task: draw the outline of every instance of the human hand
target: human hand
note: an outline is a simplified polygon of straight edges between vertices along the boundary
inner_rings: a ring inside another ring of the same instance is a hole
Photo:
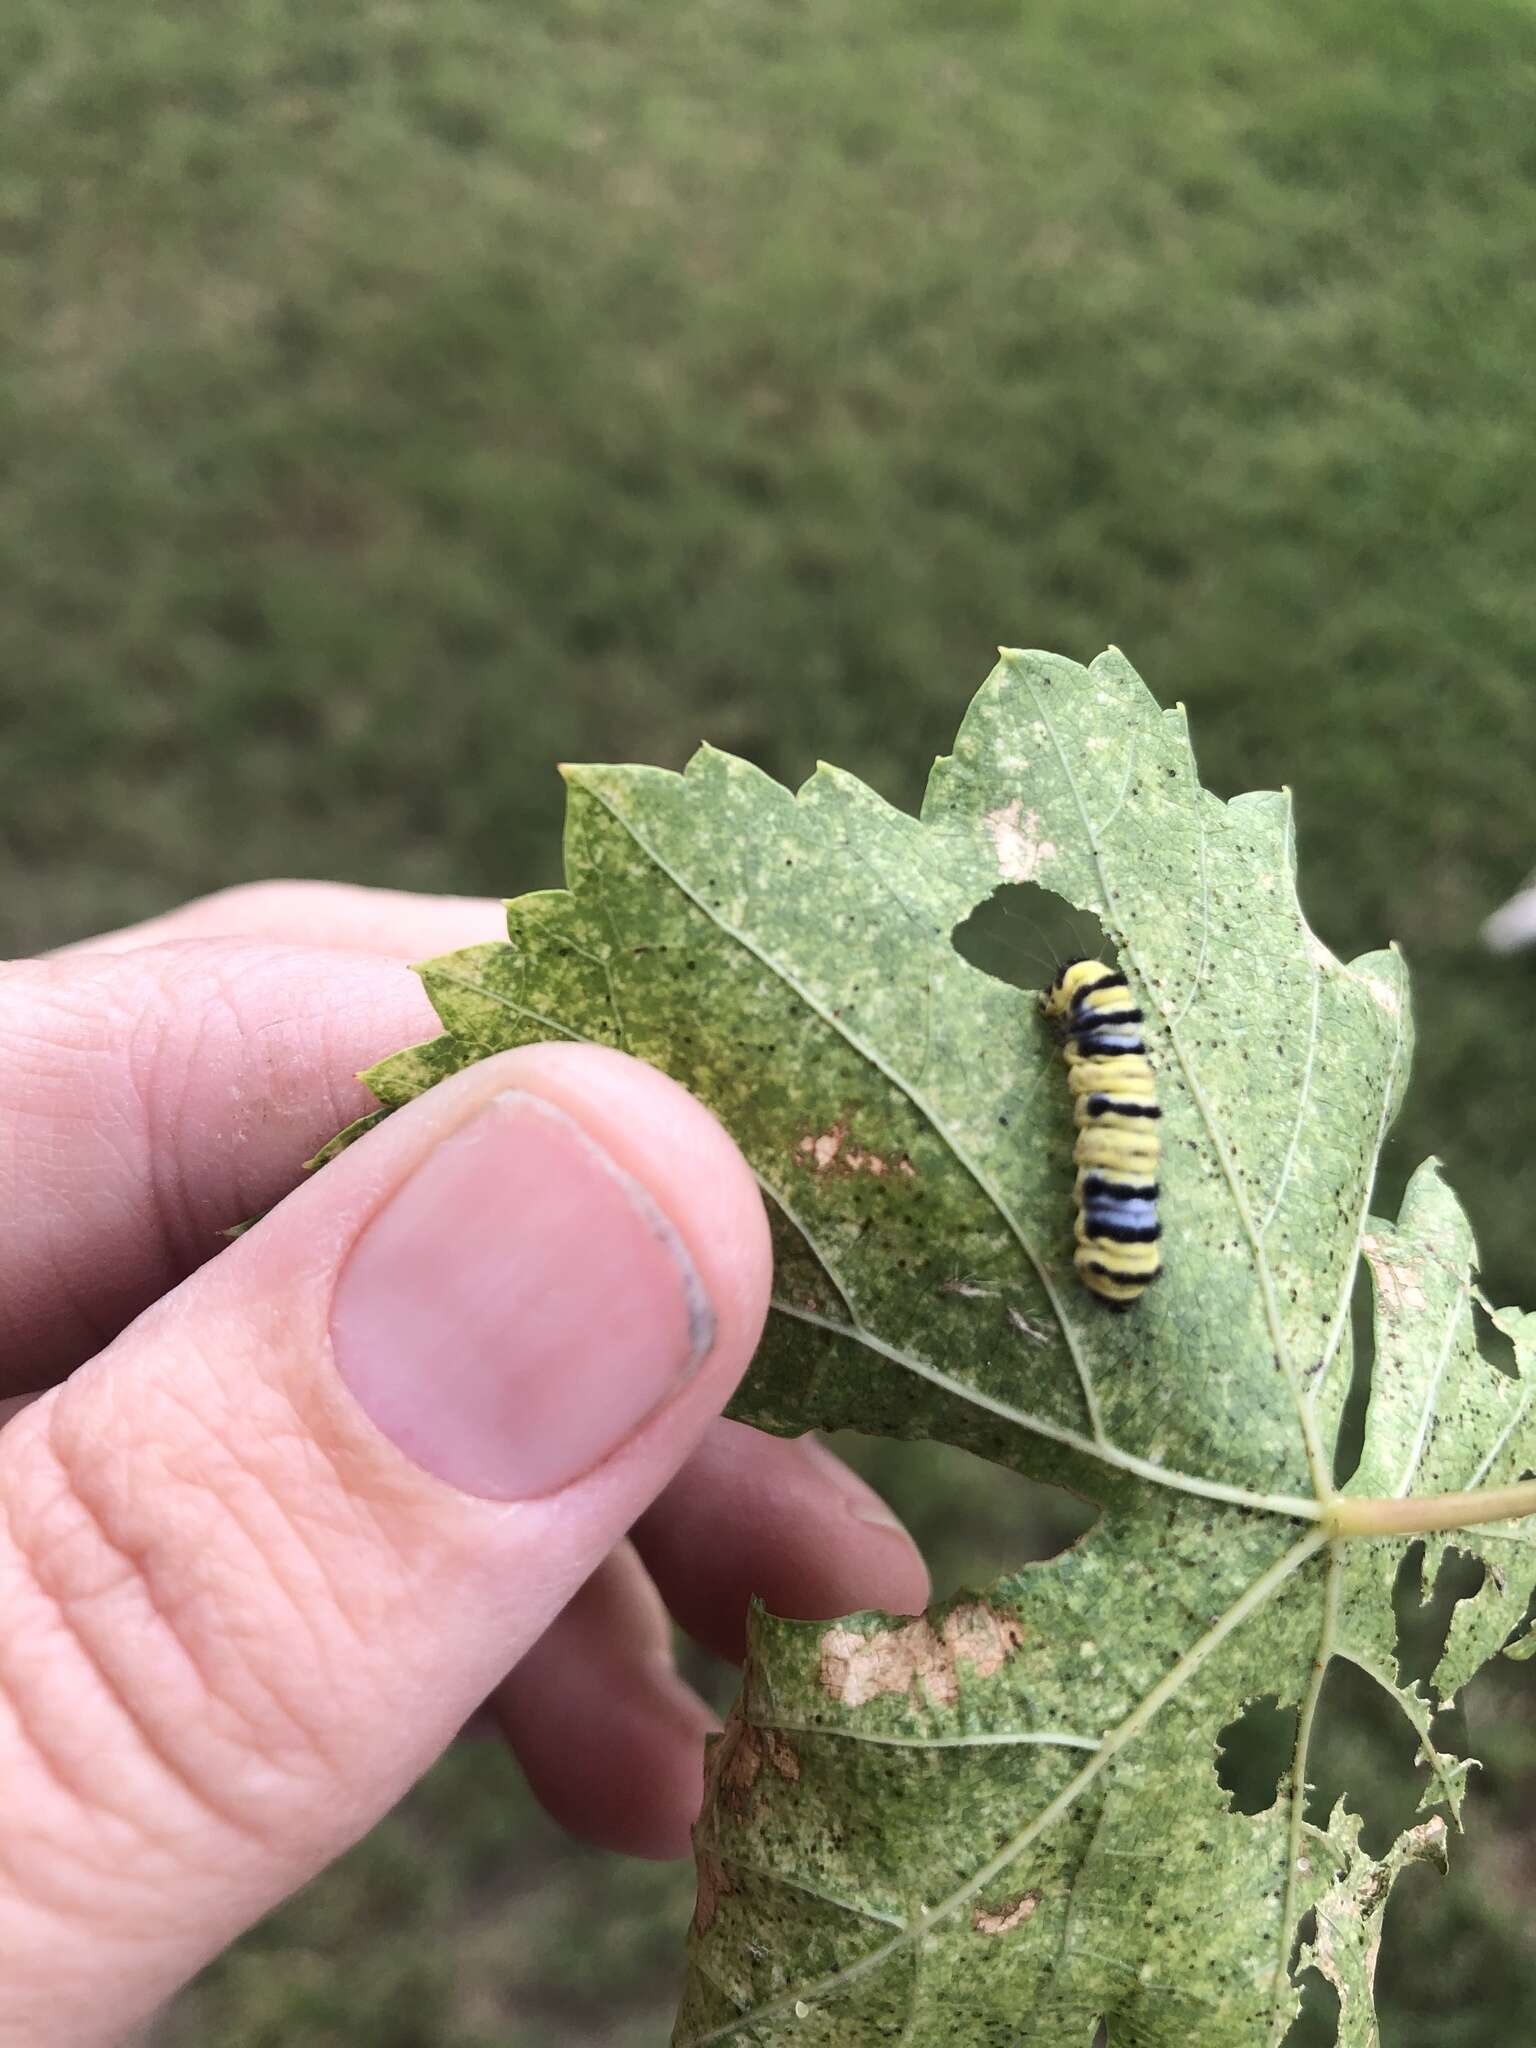
[[[84,2048],[116,2041],[228,1941],[361,1836],[487,1700],[547,1809],[592,1841],[643,1855],[680,1855],[699,1799],[702,1737],[713,1718],[672,1667],[668,1613],[711,1650],[738,1656],[747,1596],[802,1617],[922,1605],[927,1579],[911,1543],[865,1486],[811,1439],[783,1443],[717,1420],[759,1337],[771,1274],[766,1219],[751,1173],[714,1119],[670,1080],[621,1054],[561,1042],[493,1057],[401,1110],[207,1264],[223,1227],[280,1201],[301,1159],[368,1105],[355,1070],[435,1028],[405,961],[499,934],[496,906],[299,884],[233,891],[113,937],[0,973],[0,2048]]]

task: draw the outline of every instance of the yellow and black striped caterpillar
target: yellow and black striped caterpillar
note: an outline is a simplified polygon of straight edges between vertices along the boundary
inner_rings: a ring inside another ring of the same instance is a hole
[[[1124,974],[1092,959],[1065,964],[1040,1000],[1041,1012],[1060,1027],[1078,1131],[1075,1148],[1077,1214],[1075,1264],[1084,1285],[1117,1310],[1129,1308],[1159,1275],[1158,1169],[1159,1143],[1156,1085],[1140,1031],[1143,1013],[1131,1003]]]

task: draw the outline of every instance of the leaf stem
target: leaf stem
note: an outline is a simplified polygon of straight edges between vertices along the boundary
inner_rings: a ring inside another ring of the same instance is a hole
[[[1324,1506],[1322,1521],[1329,1536],[1335,1540],[1434,1533],[1536,1515],[1536,1481],[1526,1481],[1508,1487],[1402,1497],[1352,1498],[1337,1496]]]

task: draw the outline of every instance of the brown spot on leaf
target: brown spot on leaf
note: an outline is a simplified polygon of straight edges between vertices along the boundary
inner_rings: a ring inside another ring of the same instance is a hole
[[[1428,1297],[1424,1289],[1417,1265],[1406,1260],[1393,1261],[1379,1238],[1368,1234],[1362,1240],[1362,1248],[1368,1260],[1384,1311],[1399,1316],[1422,1313],[1428,1308]]]
[[[801,1768],[798,1756],[787,1738],[779,1730],[762,1730],[763,1751],[770,1766],[782,1777],[792,1782],[798,1782],[801,1774]]]
[[[823,1173],[829,1170],[836,1160],[847,1133],[847,1125],[838,1122],[820,1134],[803,1136],[799,1143],[799,1151],[807,1156],[815,1171]]]
[[[893,1161],[850,1140],[850,1125],[841,1120],[822,1132],[801,1136],[796,1149],[804,1161],[819,1175],[835,1170],[851,1174],[866,1173],[878,1178],[893,1170]],[[915,1171],[904,1156],[894,1162],[894,1171],[910,1177]]]
[[[694,1919],[695,1931],[701,1935],[707,1933],[715,1920],[720,1899],[736,1891],[739,1885],[722,1862],[710,1850],[700,1850],[697,1859],[697,1886]]]
[[[776,1729],[760,1729],[746,1721],[740,1701],[731,1710],[721,1734],[709,1748],[706,1764],[704,1808],[706,1815],[715,1804],[738,1816],[745,1814],[765,1763],[782,1778],[797,1782],[801,1772],[800,1760],[788,1738]]]
[[[973,1911],[972,1924],[974,1931],[990,1937],[1000,1936],[1013,1931],[1027,1921],[1034,1913],[1042,1898],[1040,1889],[1031,1889],[998,1909],[988,1910],[978,1905]]]
[[[821,1638],[820,1681],[829,1696],[852,1708],[884,1695],[910,1695],[914,1701],[952,1707],[959,1695],[958,1665],[963,1661],[979,1678],[995,1675],[1023,1640],[1019,1622],[978,1600],[955,1607],[936,1625],[926,1616],[865,1636],[838,1624],[828,1629]]]
[[[748,1796],[761,1770],[763,1758],[762,1741],[760,1733],[745,1721],[739,1700],[733,1707],[718,1738],[708,1748],[705,1771],[704,1812],[719,1803],[738,1815],[745,1810]]]
[[[755,1784],[761,1770],[763,1761],[762,1738],[757,1731],[744,1723],[740,1723],[728,1758],[722,1768],[720,1779],[720,1794],[726,1804],[739,1811],[745,1804],[747,1795]]]

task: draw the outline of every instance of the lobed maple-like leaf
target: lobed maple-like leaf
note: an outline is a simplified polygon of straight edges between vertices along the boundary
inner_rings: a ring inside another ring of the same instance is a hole
[[[1092,1498],[1101,1516],[1071,1551],[909,1620],[865,1613],[828,1626],[753,1615],[743,1694],[711,1756],[680,2045],[1081,2044],[1105,2022],[1114,2048],[1274,2048],[1298,2011],[1297,1975],[1316,1967],[1337,1991],[1341,2044],[1376,2040],[1370,1981],[1387,1892],[1407,1861],[1444,1856],[1439,1816],[1372,1859],[1349,1812],[1309,1819],[1306,1768],[1327,1664],[1349,1657],[1389,1690],[1420,1736],[1425,1803],[1457,1810],[1467,1763],[1434,1749],[1431,1718],[1522,1623],[1536,1579],[1523,1482],[1536,1461],[1536,1318],[1501,1311],[1518,1377],[1479,1352],[1469,1226],[1432,1163],[1416,1174],[1395,1225],[1367,1217],[1378,1153],[1405,1082],[1411,1041],[1405,972],[1393,951],[1342,964],[1310,933],[1297,902],[1290,800],[1268,793],[1222,802],[1200,787],[1181,711],[1162,711],[1118,652],[1091,665],[1005,650],[913,819],[829,767],[793,795],[745,763],[706,749],[681,776],[643,768],[568,769],[567,887],[508,904],[509,937],[422,968],[444,1034],[367,1075],[385,1112],[478,1057],[552,1035],[620,1045],[681,1079],[726,1122],[760,1178],[779,1254],[771,1325],[732,1412],[781,1434],[833,1426],[949,1441]],[[1110,1315],[1072,1273],[1072,1122],[1056,1044],[1028,996],[965,962],[952,934],[1000,884],[1035,881],[1098,919],[1142,1009],[1162,1104],[1165,1277],[1129,1315]],[[1484,1562],[1483,1587],[1459,1606],[1430,1692],[1399,1682],[1392,1592],[1406,1548],[1428,1531],[1427,1584],[1451,1544]],[[1235,1812],[1216,1775],[1220,1731],[1261,1696],[1296,1712],[1295,1756],[1268,1811]],[[1374,1375],[1358,1469],[1337,1488],[1334,1456],[1352,1371],[1350,1297],[1362,1255],[1375,1283]]]

